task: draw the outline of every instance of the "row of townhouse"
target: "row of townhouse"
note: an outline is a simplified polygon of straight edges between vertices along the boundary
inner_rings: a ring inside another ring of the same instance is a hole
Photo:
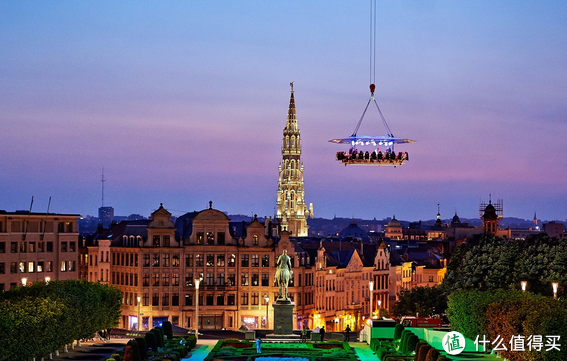
[[[294,304],[294,328],[325,326],[327,330],[341,331],[348,325],[353,329],[360,328],[364,319],[377,314],[380,308],[388,309],[400,287],[409,288],[419,284],[410,280],[416,278],[419,267],[415,267],[408,283],[399,285],[398,272],[407,262],[392,267],[392,254],[385,243],[312,239],[308,237],[290,238],[290,232],[277,230],[277,225],[267,220],[262,224],[255,218],[251,223],[231,222],[225,214],[211,207],[202,211],[189,213],[178,218],[175,224],[170,220],[171,214],[161,205],[149,220],[125,221],[105,229],[99,229],[80,250],[79,278],[113,284],[123,292],[123,310],[120,327],[135,329],[148,329],[166,320],[183,327],[205,329],[272,328],[273,310],[271,303],[277,298],[278,290],[274,282],[277,258],[285,248],[292,259],[293,273],[289,293]],[[197,296],[195,279],[200,279],[199,297],[199,320],[195,319]]]

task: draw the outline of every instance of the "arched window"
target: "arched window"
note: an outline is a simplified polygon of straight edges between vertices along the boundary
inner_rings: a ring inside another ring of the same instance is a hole
[[[291,141],[291,146],[294,147],[295,147],[295,136],[292,136]]]
[[[289,146],[289,136],[286,136],[285,140],[286,144],[285,142],[286,146],[290,147]]]

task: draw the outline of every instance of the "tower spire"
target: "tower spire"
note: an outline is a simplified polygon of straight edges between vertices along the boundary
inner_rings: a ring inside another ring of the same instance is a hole
[[[290,82],[290,98],[285,128],[283,130],[282,161],[279,167],[279,176],[276,207],[276,217],[280,222],[294,236],[308,236],[308,229],[306,218],[312,215],[312,208],[308,208],[304,200],[303,177],[303,172],[304,168],[301,159],[301,141],[299,128],[298,128],[293,86],[293,82]]]

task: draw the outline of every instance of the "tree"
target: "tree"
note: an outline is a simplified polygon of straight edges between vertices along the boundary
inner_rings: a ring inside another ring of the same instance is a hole
[[[474,289],[483,291],[487,290],[502,289],[516,290],[520,288],[520,281],[528,281],[528,290],[536,293],[547,295],[552,295],[551,282],[558,282],[563,285],[567,284],[567,239],[550,238],[545,233],[529,237],[525,240],[504,240],[488,234],[482,234],[475,236],[455,249],[447,269],[447,273],[440,288],[448,294],[454,291]],[[559,295],[564,294],[560,291]]]
[[[418,313],[423,316],[431,316],[445,313],[447,306],[447,295],[440,288],[433,286],[435,287],[419,287],[409,290],[402,290],[398,295],[398,301],[393,306],[392,313],[397,316],[414,316]]]

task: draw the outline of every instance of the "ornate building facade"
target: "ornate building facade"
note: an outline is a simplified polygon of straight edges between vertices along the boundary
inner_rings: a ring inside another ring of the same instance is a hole
[[[301,146],[300,131],[297,124],[297,120],[293,87],[293,83],[291,83],[291,93],[286,124],[283,132],[282,161],[279,166],[279,174],[277,196],[277,212],[276,217],[280,223],[282,230],[286,230],[290,232],[292,236],[304,237],[308,235],[307,217],[313,217],[313,208],[312,204],[308,208],[305,202],[304,185],[304,176],[303,178],[304,167],[301,161]]]

